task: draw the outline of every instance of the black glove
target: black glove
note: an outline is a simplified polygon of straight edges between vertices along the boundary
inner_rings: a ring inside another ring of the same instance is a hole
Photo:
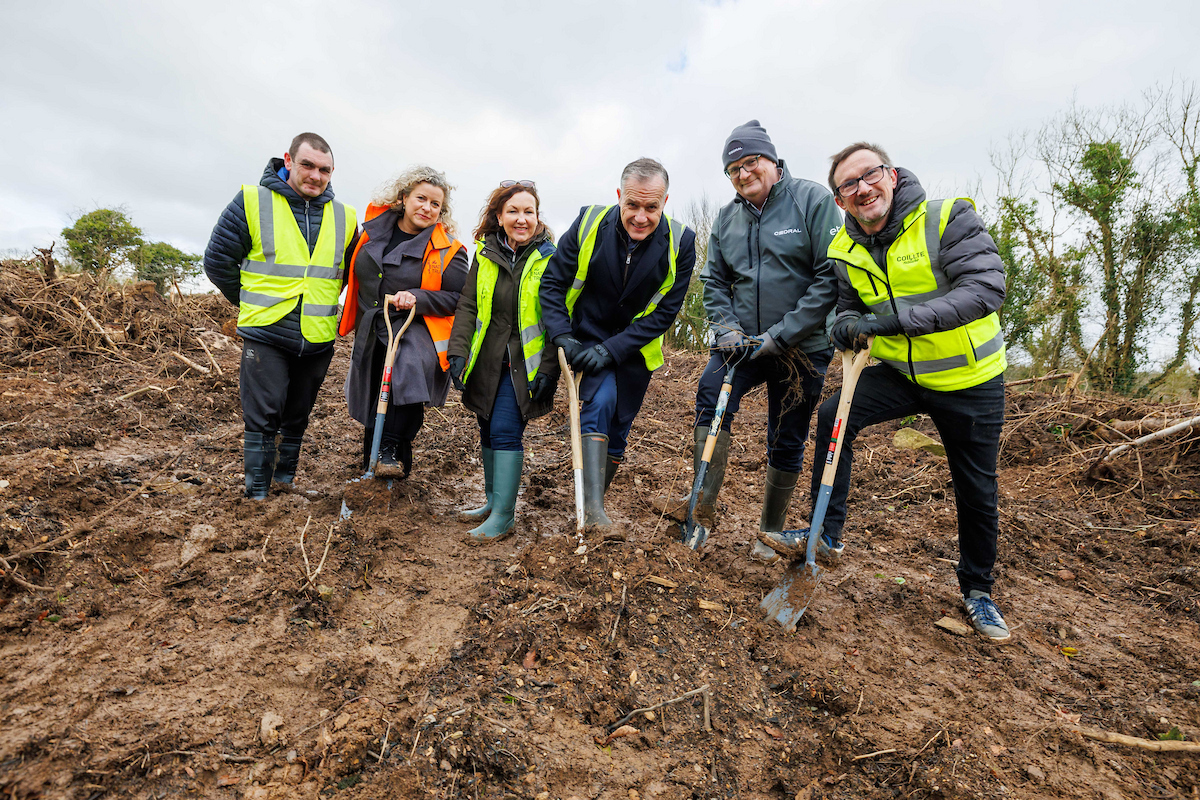
[[[466,358],[459,356],[448,356],[449,372],[453,385],[461,392],[465,391],[465,387],[462,380],[462,375],[465,370],[467,362]]]
[[[552,379],[546,374],[539,370],[535,375],[530,386],[530,393],[532,401],[536,404],[540,405],[544,405],[553,401],[554,396],[557,384],[557,379]]]
[[[585,349],[582,343],[572,335],[568,334],[564,334],[557,337],[553,340],[554,345],[564,351],[566,361],[570,364],[574,365],[576,357]]]
[[[871,338],[877,336],[899,335],[903,330],[899,316],[891,316],[870,318],[860,317],[854,324],[851,330],[851,335],[853,339],[853,349],[857,352],[867,347]]]
[[[597,344],[579,354],[577,358],[572,361],[572,366],[586,373],[598,373],[614,363],[613,357],[603,344]]]
[[[844,351],[853,349],[854,337],[852,331],[855,325],[861,318],[861,317],[847,315],[838,317],[830,328],[830,336],[834,346],[839,350]]]
[[[744,358],[751,354],[758,345],[756,340],[747,336],[741,330],[731,330],[717,337],[714,349],[718,356],[722,358],[726,365],[738,363]]]

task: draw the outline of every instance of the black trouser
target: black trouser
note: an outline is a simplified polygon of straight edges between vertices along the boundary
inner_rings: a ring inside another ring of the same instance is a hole
[[[946,452],[956,498],[959,538],[958,580],[964,596],[971,590],[991,591],[998,536],[998,490],[996,469],[1000,436],[1004,420],[1004,383],[1002,374],[969,389],[942,392],[919,387],[889,366],[878,364],[866,368],[859,379],[843,436],[843,445],[822,532],[839,540],[846,516],[846,500],[850,484],[853,444],[859,430],[870,425],[919,413],[928,414],[938,430]],[[841,391],[837,393],[819,408],[811,500],[815,506]]]
[[[246,431],[273,435],[279,432],[286,436],[302,437],[308,425],[310,414],[333,357],[333,347],[314,355],[298,356],[276,347],[256,341],[246,340],[243,347],[239,377],[241,402]]]
[[[399,446],[397,456],[407,469],[411,467],[411,443],[423,425],[425,407],[424,403],[396,405],[389,402],[384,418],[383,433],[381,439],[381,450],[387,450]],[[373,351],[370,370],[371,384],[369,397],[378,398],[382,382],[383,363],[386,356],[386,346],[376,341]],[[364,430],[364,447],[363,460],[365,470],[369,459],[377,415],[374,407]]]
[[[832,349],[805,355],[812,368],[788,359],[767,356],[752,361],[747,358],[740,361],[737,367],[727,407],[722,422],[722,428],[729,432],[743,395],[751,389],[766,382],[768,398],[767,441],[767,463],[778,470],[794,473],[800,472],[813,409],[819,399],[827,367],[832,355]],[[699,381],[696,398],[695,427],[710,426],[726,370],[726,364],[721,356],[714,353]]]

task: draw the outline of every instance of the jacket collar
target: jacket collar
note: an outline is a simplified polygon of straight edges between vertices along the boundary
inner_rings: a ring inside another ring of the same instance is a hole
[[[482,252],[484,256],[496,263],[511,269],[514,264],[523,263],[534,249],[538,249],[552,238],[547,232],[543,231],[540,235],[536,235],[533,239],[518,248],[515,253],[508,245],[506,241],[499,232],[485,234]]]
[[[422,230],[413,238],[396,247],[384,257],[383,251],[399,221],[400,213],[397,209],[389,209],[374,218],[363,223],[363,229],[368,238],[363,247],[378,264],[397,264],[406,256],[422,260],[435,226],[430,226]]]
[[[280,176],[281,171],[286,174],[283,158],[274,157],[268,160],[259,184],[285,197],[291,205],[303,206],[307,201],[318,206],[322,206],[335,198],[331,182],[323,193],[316,198],[306,198],[297,193],[287,181]]]

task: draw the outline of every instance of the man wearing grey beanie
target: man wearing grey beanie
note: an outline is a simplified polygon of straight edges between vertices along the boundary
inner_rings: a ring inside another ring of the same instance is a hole
[[[744,393],[766,382],[768,399],[767,465],[760,531],[784,531],[790,503],[801,467],[811,416],[822,389],[826,369],[832,355],[826,321],[837,300],[837,280],[827,247],[843,223],[832,194],[819,183],[792,177],[763,126],[755,119],[733,129],[722,150],[722,164],[736,195],[716,216],[702,273],[705,307],[715,339],[711,359],[700,379],[697,392],[693,458],[698,467],[725,371],[730,364],[738,366],[721,429],[702,488],[695,517],[701,525],[688,546],[700,547],[715,521],[717,496],[724,478],[732,424]],[[769,564],[779,558],[777,552],[755,540],[750,555]]]

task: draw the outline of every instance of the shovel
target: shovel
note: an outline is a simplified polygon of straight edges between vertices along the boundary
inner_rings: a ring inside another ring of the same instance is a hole
[[[724,377],[703,451],[701,461],[696,473],[688,505],[687,515],[682,527],[682,542],[693,550],[698,550],[707,540],[708,529],[696,523],[693,515],[698,502],[700,491],[715,449],[723,418],[730,395],[736,368],[736,360],[731,360]]]
[[[869,341],[867,347],[854,355],[848,350],[842,352],[843,373],[841,393],[818,496],[809,528],[804,562],[800,560],[801,551],[783,553],[792,557],[787,566],[782,581],[759,603],[767,618],[774,618],[787,632],[792,632],[809,605],[823,573],[815,561],[816,551],[833,486],[842,444],[842,433],[851,407],[853,396],[859,377],[869,358],[871,345]],[[776,543],[759,535],[760,540],[778,550]]]
[[[558,348],[558,356],[560,365],[566,378],[569,406],[571,445],[575,495],[575,509],[577,524],[577,534],[582,537],[584,525],[584,497],[583,464],[581,436],[580,409],[578,391],[582,376],[582,372],[578,377],[574,376],[562,348]]]
[[[412,308],[399,332],[393,335],[389,306],[395,296],[385,296],[383,312],[388,333],[388,344],[383,369],[370,457],[368,463],[368,469],[362,478],[373,478],[379,458],[384,424],[390,397],[392,367],[396,350],[403,335],[415,317],[415,304]]]

